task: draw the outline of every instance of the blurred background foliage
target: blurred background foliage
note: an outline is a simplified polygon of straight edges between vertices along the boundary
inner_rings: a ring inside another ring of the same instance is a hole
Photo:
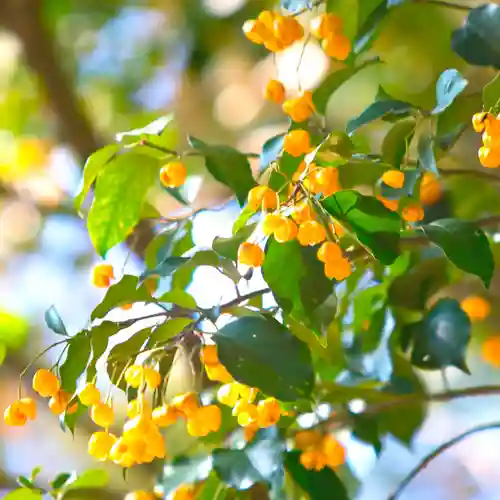
[[[288,128],[281,111],[261,99],[264,84],[275,75],[290,89],[315,87],[337,63],[329,61],[313,41],[306,48],[299,74],[296,69],[301,47],[295,46],[274,58],[241,36],[242,23],[276,2],[261,0],[1,0],[0,5],[0,362],[0,406],[4,407],[15,398],[20,370],[54,339],[43,323],[43,312],[54,303],[68,326],[75,331],[86,325],[89,313],[103,295],[90,286],[89,271],[96,258],[82,220],[77,217],[71,200],[77,190],[85,158],[117,132],[139,127],[167,112],[174,112],[181,131],[211,142],[229,144],[247,152],[259,152],[265,139]],[[451,31],[461,24],[465,12],[414,1],[394,10],[382,23],[381,34],[369,52],[384,61],[359,73],[337,92],[328,104],[327,124],[338,129],[372,102],[380,86],[393,97],[432,109],[435,101],[435,82],[443,69],[458,68],[471,83],[465,96],[449,113],[470,115],[481,108],[479,90],[493,77],[493,70],[468,66],[450,50]],[[357,497],[361,500],[382,500],[429,449],[473,424],[492,420],[497,400],[492,397],[434,406],[411,450],[390,438],[378,463],[372,450],[347,434],[342,437],[349,451],[351,471],[363,484]],[[61,432],[54,417],[43,413],[37,422],[24,430],[10,430],[0,423],[0,488],[10,488],[16,476],[42,465],[41,483],[68,469],[81,471],[95,465],[86,454],[86,441],[92,428],[87,421],[74,436]],[[404,498],[461,499],[498,499],[500,480],[497,473],[500,434],[493,431],[470,439],[442,457],[410,486]],[[444,196],[432,209],[432,219],[452,214],[469,220],[497,212],[498,186],[478,176],[446,175],[446,169],[480,169],[476,155],[479,139],[471,130],[466,132],[448,160],[442,162]],[[469,364],[477,384],[498,380],[498,372],[480,359],[479,343],[497,329],[500,282],[497,274],[486,296],[493,306],[488,321],[475,325]],[[195,208],[218,207],[229,200],[224,187],[206,175],[202,159],[190,159],[187,193]],[[198,246],[209,246],[216,235],[228,235],[237,209],[232,201],[221,211],[200,214],[195,220],[194,239]],[[144,466],[133,470],[125,483],[117,466],[108,466],[112,481],[106,499],[137,487],[151,488],[157,471]],[[137,272],[150,227],[145,224],[135,242],[112,249],[109,260],[118,267]],[[191,288],[201,306],[228,292],[215,270],[199,269]],[[485,294],[480,281],[469,277],[458,285],[440,289],[438,296],[464,297],[472,293]],[[358,138],[376,151],[391,124],[383,122],[364,127]],[[166,193],[156,193],[155,206],[162,214],[181,209]],[[454,388],[473,384],[465,374],[450,368],[449,381]],[[360,189],[374,178],[373,173],[359,169],[352,180]],[[425,374],[426,381],[437,391],[444,386],[439,374]],[[36,367],[56,362],[58,351],[37,362]]]

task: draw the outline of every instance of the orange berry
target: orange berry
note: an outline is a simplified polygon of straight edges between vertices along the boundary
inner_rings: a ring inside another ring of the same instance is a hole
[[[278,52],[282,51],[285,47],[283,43],[283,42],[278,39],[273,35],[271,35],[271,37],[265,40],[264,44],[265,48],[271,52]]]
[[[385,172],[382,176],[382,182],[388,186],[395,189],[399,189],[403,188],[405,180],[405,175],[403,171],[397,170],[391,170]]]
[[[291,214],[292,219],[298,224],[301,224],[307,221],[315,219],[315,215],[314,211],[307,201],[303,201],[296,205],[295,205]]]
[[[290,131],[285,137],[283,147],[284,151],[294,157],[298,157],[305,154],[309,152],[311,148],[310,142],[310,138],[309,133],[304,130],[298,129]]]
[[[95,384],[91,383],[87,383],[84,387],[79,394],[79,399],[82,404],[86,406],[91,406],[96,404],[100,402],[100,393]]]
[[[206,372],[209,379],[213,381],[217,381],[223,383],[229,383],[233,381],[233,377],[231,375],[227,370],[221,363],[217,365],[205,365]]]
[[[124,499],[125,500],[156,500],[156,498],[154,494],[143,490],[138,490],[136,491],[128,492]]]
[[[472,322],[483,321],[490,313],[491,309],[491,305],[487,300],[480,296],[471,295],[467,297],[461,301],[461,307],[466,313],[469,317]]]
[[[106,403],[99,403],[91,407],[90,416],[94,423],[99,426],[106,428],[110,426],[114,423],[115,416],[114,415],[114,411],[111,405]]]
[[[266,186],[256,186],[249,191],[248,196],[248,205],[252,210],[256,211],[262,208],[262,210],[275,210],[278,206],[278,195],[273,190]]]
[[[37,408],[35,400],[31,398],[23,398],[18,401],[18,403],[20,406],[21,411],[26,415],[28,419],[33,420],[35,420],[37,413]]]
[[[107,288],[111,285],[111,280],[115,279],[113,265],[101,263],[96,265],[93,269],[92,282],[96,287],[101,288]]]
[[[325,276],[330,279],[334,279],[337,281],[341,281],[349,277],[352,273],[352,268],[349,260],[345,258],[342,258],[336,261],[328,262],[325,265]]]
[[[350,39],[340,33],[339,35],[335,35],[329,36],[322,41],[322,47],[326,54],[330,57],[332,57],[338,60],[343,61],[347,59],[350,53],[352,48]]]
[[[243,427],[255,425],[258,421],[258,413],[257,406],[251,403],[241,400],[233,407],[233,415],[237,417],[238,423],[241,427]]]
[[[198,417],[202,419],[210,432],[216,432],[221,428],[222,417],[220,408],[216,405],[211,404],[203,407],[199,409],[198,413]]]
[[[189,485],[180,485],[174,492],[172,496],[172,500],[195,500],[195,490],[193,486]]]
[[[244,242],[239,246],[238,253],[238,261],[240,264],[247,265],[251,267],[259,267],[263,265],[264,259],[264,252],[258,245],[248,242]]]
[[[243,428],[243,436],[245,440],[247,443],[253,440],[253,439],[259,429],[258,423],[253,425],[249,425]]]
[[[173,398],[171,405],[176,410],[185,417],[189,418],[197,412],[199,408],[198,398],[195,392],[189,392],[177,396]]]
[[[330,36],[335,35],[341,34],[343,26],[343,22],[341,18],[335,14],[329,13],[323,13],[312,20],[310,26],[312,35],[317,38],[320,39],[326,38]]]
[[[488,363],[496,367],[500,367],[500,335],[496,335],[487,339],[483,344],[481,350],[483,359]]]
[[[304,32],[302,25],[298,22],[296,18],[289,16],[276,16],[274,23],[273,29],[274,35],[279,41],[281,41],[285,48],[291,45],[295,42],[303,38]]]
[[[269,31],[272,31],[274,27],[274,22],[277,17],[279,17],[279,14],[275,14],[274,12],[267,10],[265,10],[260,12],[257,18],[257,20],[263,24]]]
[[[53,414],[58,415],[62,414],[66,410],[70,413],[73,413],[78,408],[73,405],[67,410],[68,404],[72,398],[72,395],[66,392],[67,391],[60,390],[53,396],[51,398],[49,402],[49,408]]]
[[[341,189],[339,181],[339,173],[337,168],[331,167],[325,167],[315,172],[315,176],[314,180],[325,197],[330,196]]]
[[[300,457],[300,461],[304,468],[308,470],[313,470],[320,471],[326,466],[326,462],[327,458],[323,452],[315,450],[308,450],[301,453]]]
[[[117,439],[114,435],[107,432],[101,431],[93,433],[89,440],[88,447],[88,453],[93,457],[101,461],[105,461],[108,457],[112,447],[116,443]]]
[[[25,412],[22,404],[18,401],[13,403],[5,409],[4,414],[4,421],[6,425],[11,426],[24,426],[27,422],[28,418]]]
[[[274,102],[278,104],[282,104],[284,102],[285,98],[286,91],[284,86],[281,82],[277,80],[271,79],[266,86],[264,93],[264,97],[268,100]]]
[[[286,100],[283,104],[283,111],[295,122],[302,122],[308,119],[313,113],[315,109],[312,98],[312,91],[305,91],[298,98]]]
[[[269,236],[275,232],[283,223],[283,219],[280,215],[271,213],[273,214],[267,214],[264,218],[262,225],[262,230],[265,236]]]
[[[500,150],[494,149],[488,147],[484,147],[479,148],[478,153],[479,160],[482,165],[487,168],[495,168],[500,167]]]
[[[338,244],[330,241],[325,241],[318,250],[317,255],[318,260],[325,263],[332,262],[337,262],[343,258],[342,250]]]
[[[335,437],[330,435],[326,435],[323,439],[321,444],[321,448],[326,457],[328,467],[334,469],[345,463],[346,457],[345,449],[343,446]]]
[[[165,404],[161,406],[154,409],[152,415],[152,419],[155,424],[159,427],[167,427],[175,423],[180,415],[179,411],[175,407],[170,405]]]
[[[257,406],[258,418],[258,425],[262,428],[269,427],[276,424],[280,420],[281,414],[281,409],[278,402],[275,398],[268,398],[259,402]]]
[[[144,378],[146,382],[148,388],[152,390],[157,388],[160,386],[162,379],[160,373],[156,370],[150,367],[145,367],[144,370]]]
[[[421,205],[417,203],[413,203],[408,205],[403,208],[402,213],[402,217],[405,221],[410,222],[416,222],[421,221],[424,217],[424,210]]]
[[[203,364],[208,365],[216,365],[220,364],[217,352],[217,348],[215,344],[205,345],[201,348],[200,355],[201,360]]]
[[[399,204],[399,200],[391,200],[383,197],[379,195],[377,198],[387,209],[393,211],[397,211],[398,209]]]
[[[133,303],[127,303],[129,304],[125,304],[119,307],[123,310],[129,310],[133,307]]]
[[[170,188],[176,188],[181,186],[184,184],[187,174],[187,170],[185,166],[182,162],[178,161],[172,161],[163,166],[160,171],[160,181],[165,187]]]
[[[295,239],[298,233],[298,228],[294,221],[288,217],[282,216],[281,219],[281,224],[275,229],[274,236],[275,240],[279,243],[284,243],[291,240]]]
[[[420,202],[424,205],[433,205],[442,198],[443,193],[443,189],[439,181],[434,174],[426,172],[423,176],[420,185],[420,195],[419,193]]]
[[[322,224],[316,221],[312,220],[311,221],[307,221],[300,225],[298,230],[297,239],[301,245],[308,246],[313,246],[323,242],[326,238],[326,233],[325,229]]]
[[[242,28],[243,32],[248,39],[254,43],[262,45],[266,39],[270,36],[270,32],[262,22],[258,20],[247,20],[244,24]]]
[[[55,395],[59,391],[60,387],[60,383],[57,377],[50,370],[44,369],[38,369],[34,376],[32,384],[34,391],[38,393],[41,397],[49,397]]]
[[[144,381],[145,383],[144,368],[140,365],[131,365],[125,370],[124,378],[128,386],[135,388],[139,388]]]
[[[490,113],[484,112],[480,112],[482,113],[477,113],[473,115],[472,120],[473,127],[476,132],[480,133],[484,131],[489,121],[494,118]]]

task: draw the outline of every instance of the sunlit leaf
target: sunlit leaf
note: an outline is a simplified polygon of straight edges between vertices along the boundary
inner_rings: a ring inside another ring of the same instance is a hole
[[[69,347],[67,351],[66,359],[60,368],[61,388],[72,394],[75,392],[78,378],[82,375],[89,361],[91,350],[90,338],[85,331],[84,331],[69,339]]]
[[[465,89],[469,82],[455,69],[446,69],[440,76],[436,85],[436,107],[433,109],[432,114],[439,114],[452,104],[456,97]]]

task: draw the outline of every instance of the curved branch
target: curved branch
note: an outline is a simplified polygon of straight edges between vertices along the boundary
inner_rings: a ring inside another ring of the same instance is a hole
[[[433,460],[453,446],[473,434],[487,430],[496,429],[500,429],[500,422],[495,422],[488,424],[480,425],[468,430],[446,442],[424,458],[404,479],[400,484],[397,489],[387,500],[396,500],[415,477],[430,464]]]

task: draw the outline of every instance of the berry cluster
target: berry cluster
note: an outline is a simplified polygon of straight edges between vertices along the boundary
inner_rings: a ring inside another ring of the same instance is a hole
[[[283,16],[277,13],[269,11],[262,11],[256,19],[246,21],[243,26],[243,31],[248,39],[254,43],[265,46],[270,52],[279,52],[287,48],[304,37],[304,29],[294,16]]]
[[[314,430],[305,430],[297,433],[295,437],[295,447],[302,451],[300,461],[305,468],[311,470],[321,470],[325,467],[335,469],[344,463],[346,458],[345,454],[345,450],[341,443],[333,436],[328,434],[324,435]]]
[[[327,55],[342,61],[346,60],[351,51],[351,41],[343,33],[343,23],[341,18],[331,13],[323,13],[311,21],[311,32],[313,36],[322,41],[322,47]]]
[[[483,112],[473,115],[472,122],[474,130],[479,133],[482,133],[483,146],[479,149],[478,154],[480,162],[485,168],[496,168],[500,167],[500,115],[496,117],[492,114],[487,112]]]

